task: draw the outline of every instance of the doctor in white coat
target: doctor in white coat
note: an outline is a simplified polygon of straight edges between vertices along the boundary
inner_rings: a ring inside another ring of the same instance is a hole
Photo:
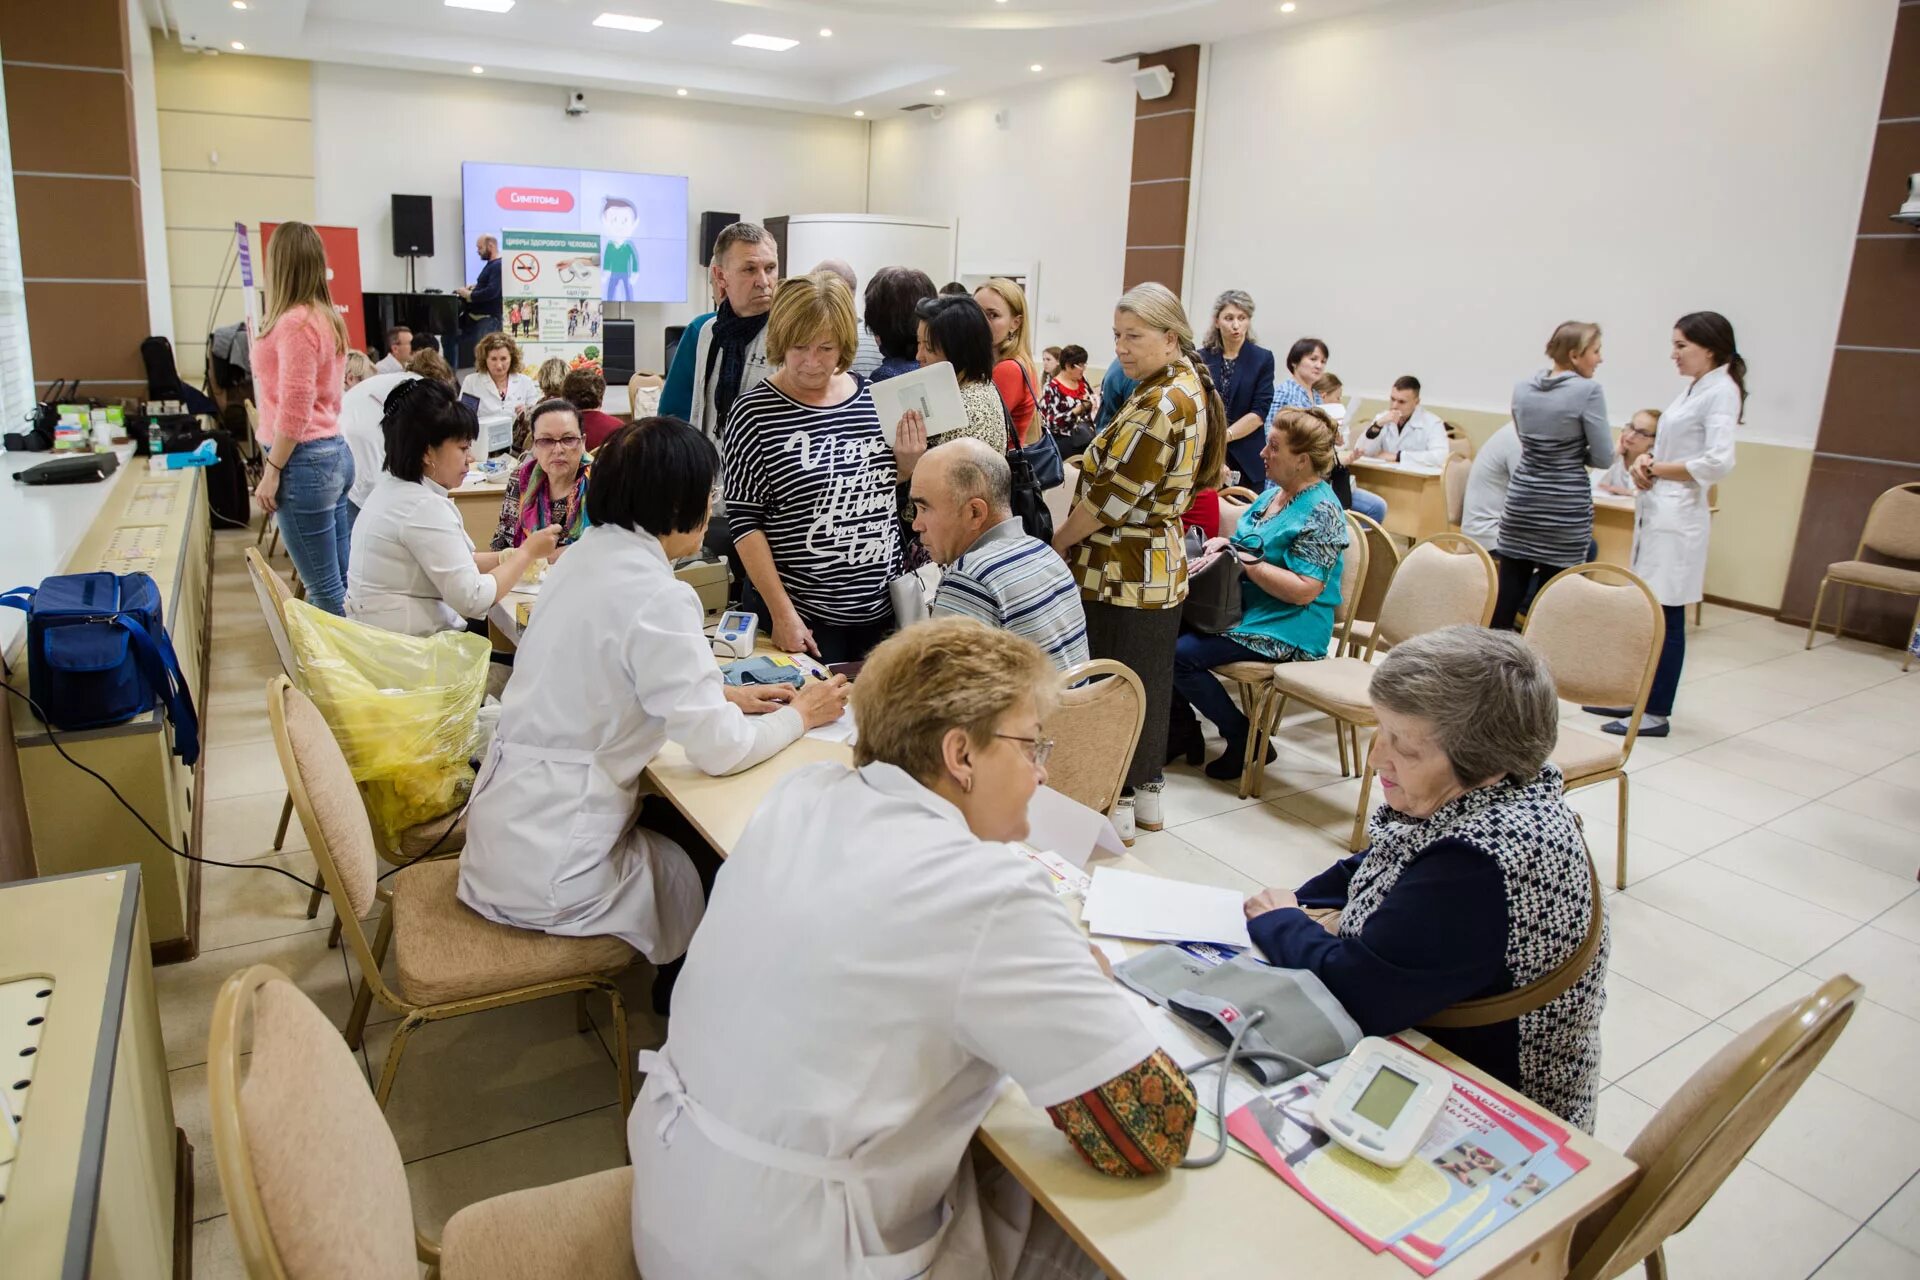
[[[1389,398],[1389,408],[1381,412],[1366,429],[1356,430],[1352,448],[1343,460],[1350,465],[1357,458],[1364,457],[1386,462],[1433,468],[1444,467],[1451,449],[1443,421],[1421,405],[1422,384],[1410,374],[1394,380]]]
[[[1732,324],[1717,312],[1697,312],[1681,317],[1672,334],[1672,359],[1689,385],[1660,418],[1654,447],[1633,462],[1629,475],[1638,489],[1631,569],[1651,587],[1665,614],[1665,638],[1640,732],[1642,737],[1666,737],[1685,655],[1686,606],[1702,600],[1710,537],[1709,489],[1734,470],[1736,428],[1744,413],[1746,362],[1738,352]],[[1609,734],[1624,735],[1628,729],[1623,717],[1602,726]],[[1624,717],[1629,711],[1619,708],[1586,708],[1590,713]]]
[[[656,418],[622,429],[599,450],[586,497],[592,526],[545,578],[536,615],[522,640],[495,736],[474,786],[458,890],[460,900],[486,919],[566,936],[617,935],[660,965],[682,956],[704,909],[703,884],[718,867],[705,850],[685,848],[691,828],[676,823],[681,839],[637,825],[640,775],[671,737],[697,767],[717,776],[751,767],[843,712],[845,680],[815,681],[795,694],[725,687],[703,630],[703,612],[693,588],[673,578],[671,561],[699,549],[708,519],[717,458],[704,437],[681,421]]]

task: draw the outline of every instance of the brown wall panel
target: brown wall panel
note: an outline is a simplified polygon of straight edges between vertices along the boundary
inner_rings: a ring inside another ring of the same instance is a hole
[[[1883,123],[1878,128],[1868,174],[1866,192],[1859,231],[1867,234],[1882,235],[1900,233],[1904,226],[1891,218],[1908,197],[1910,175],[1920,172],[1920,118],[1902,123]],[[1905,227],[1906,234],[1920,237],[1920,227]]]
[[[24,177],[14,179],[23,273],[27,277],[141,279],[144,275],[138,188],[130,180]]]
[[[1127,244],[1144,246],[1185,245],[1190,183],[1185,180],[1153,182],[1133,185],[1130,191]]]
[[[1920,116],[1920,6],[1904,5],[1899,11],[1880,117],[1885,120]]]
[[[1178,295],[1180,290],[1184,267],[1184,249],[1127,249],[1125,262],[1124,287],[1129,289],[1138,284],[1151,281],[1163,284]]]
[[[1134,181],[1187,177],[1191,174],[1196,114],[1188,109],[1176,113],[1138,118],[1135,123],[1131,174]]]
[[[8,116],[13,165],[16,170],[125,176],[135,172],[130,124],[128,77],[117,74],[20,66],[8,63],[5,68]]]
[[[1816,456],[1810,473],[1794,563],[1779,616],[1784,620],[1804,624],[1810,615],[1821,578],[1829,564],[1853,558],[1869,507],[1878,495],[1896,484],[1920,481],[1920,466],[1892,465]],[[1904,647],[1911,635],[1915,599],[1856,587],[1847,591],[1846,634]],[[1830,630],[1835,613],[1835,588],[1829,588],[1824,625]],[[1885,562],[1882,558],[1868,553],[1866,559]]]
[[[145,374],[138,347],[149,331],[145,284],[40,284],[28,282],[25,289],[33,369],[37,380],[78,377],[87,380],[137,379],[144,383]]]
[[[1920,430],[1915,429],[1916,406],[1920,404],[1920,353],[1838,350],[1834,356],[1819,437],[1819,449],[1824,453],[1882,459],[1920,465]]]
[[[1838,341],[1840,345],[1920,349],[1920,248],[1920,237],[1896,239],[1861,239],[1856,241],[1851,276],[1844,306]]]
[[[1200,50],[1196,44],[1142,55],[1138,59],[1138,67],[1165,66],[1174,72],[1175,79],[1170,94],[1166,97],[1150,101],[1136,98],[1136,115],[1149,115],[1177,109],[1196,108]]]
[[[7,75],[11,78],[15,61],[124,69],[128,60],[126,23],[127,7],[122,0],[5,0],[0,3],[0,48],[8,64]]]

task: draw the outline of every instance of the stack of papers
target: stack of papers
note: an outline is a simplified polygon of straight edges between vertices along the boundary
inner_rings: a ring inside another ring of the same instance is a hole
[[[1242,948],[1251,947],[1243,909],[1244,897],[1235,891],[1130,872],[1102,866],[1094,871],[1083,914],[1091,933],[1171,942],[1207,942]]]

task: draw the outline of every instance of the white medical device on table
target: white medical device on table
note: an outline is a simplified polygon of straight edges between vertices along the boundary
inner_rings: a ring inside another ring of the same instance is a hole
[[[1395,1169],[1407,1163],[1429,1134],[1453,1087],[1451,1073],[1437,1064],[1384,1039],[1369,1037],[1362,1039],[1337,1070],[1315,1104],[1315,1121],[1335,1142],[1375,1164]]]
[[[757,615],[751,612],[729,610],[722,613],[714,633],[712,647],[717,656],[728,658],[744,658],[752,656],[756,644],[759,621]]]

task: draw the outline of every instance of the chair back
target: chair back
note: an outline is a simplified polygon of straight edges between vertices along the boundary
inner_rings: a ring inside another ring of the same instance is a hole
[[[1344,649],[1369,574],[1370,541],[1353,514],[1349,512],[1347,518],[1349,541],[1342,558],[1341,594],[1334,611],[1334,653]]]
[[[215,1161],[230,1221],[247,1275],[255,1280],[319,1280],[348,1276],[382,1280],[415,1280],[418,1274],[417,1241],[402,1156],[352,1051],[326,1016],[280,970],[260,964],[230,975],[217,995],[208,1047],[209,1096]]]
[[[1871,550],[1885,557],[1906,561],[1920,560],[1920,481],[1895,486],[1882,493],[1874,502],[1867,516],[1860,544],[1860,551]]]
[[[1250,506],[1258,500],[1259,495],[1246,486],[1235,485],[1219,489],[1219,496],[1224,501],[1230,501],[1244,508]]]
[[[1443,481],[1449,524],[1456,531],[1463,524],[1464,504],[1472,462],[1471,454],[1456,452],[1449,456],[1443,468]]]
[[[376,991],[386,991],[380,963],[374,958],[362,924],[378,897],[378,845],[363,797],[333,733],[314,702],[282,676],[269,680],[267,694],[270,724],[289,795],[333,903],[343,938],[351,946],[363,977]]]
[[[270,565],[255,546],[244,549],[250,578],[284,672],[290,677],[297,668],[284,622],[284,606],[294,597],[291,587]]]
[[[1354,620],[1364,622],[1378,621],[1381,608],[1401,560],[1401,554],[1393,538],[1377,521],[1357,512],[1350,511],[1346,514],[1351,525],[1363,531],[1368,548],[1366,576],[1355,607]]]
[[[1066,687],[1053,714],[1047,719],[1046,732],[1056,743],[1047,766],[1048,786],[1099,813],[1110,813],[1117,803],[1138,742],[1146,708],[1146,694],[1141,680],[1128,666],[1113,660],[1095,659],[1063,674]]]
[[[1443,422],[1450,449],[1450,457],[1460,457],[1472,461],[1475,451],[1471,437],[1463,428],[1451,422]]]
[[[1544,584],[1530,608],[1522,634],[1548,664],[1561,699],[1581,705],[1630,706],[1628,752],[1637,733],[1664,639],[1665,619],[1658,600],[1641,578],[1614,565],[1588,564],[1563,570]]]
[[[1625,1153],[1642,1171],[1617,1208],[1602,1207],[1580,1227],[1568,1280],[1601,1280],[1621,1274],[1644,1260],[1693,1219],[1820,1063],[1853,1014],[1863,988],[1848,976],[1840,975],[1826,981],[1816,992],[1763,1019],[1713,1055],[1646,1124]]]
[[[1414,636],[1452,625],[1487,625],[1496,600],[1497,577],[1491,559],[1479,545],[1461,534],[1440,532],[1415,544],[1398,568],[1385,598],[1369,647],[1369,658],[1374,648],[1395,646]]]

